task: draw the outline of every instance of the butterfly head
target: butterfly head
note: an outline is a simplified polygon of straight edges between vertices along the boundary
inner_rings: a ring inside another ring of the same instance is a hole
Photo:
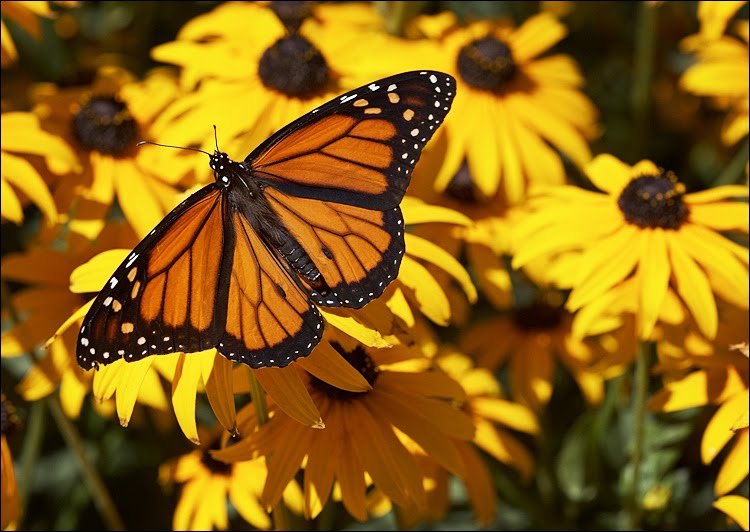
[[[230,174],[233,166],[237,164],[237,163],[231,160],[226,153],[222,152],[217,149],[210,157],[210,166],[214,173],[216,181],[223,187],[229,187],[231,183]]]

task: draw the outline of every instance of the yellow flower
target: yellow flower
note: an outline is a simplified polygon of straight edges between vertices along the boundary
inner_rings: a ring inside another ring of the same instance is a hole
[[[572,332],[573,316],[551,300],[516,306],[509,315],[479,321],[465,331],[461,338],[461,351],[472,357],[479,366],[495,370],[508,363],[511,393],[515,401],[536,411],[543,409],[552,397],[557,360],[568,369],[589,404],[598,404],[603,398],[605,380],[619,374],[630,361],[632,351],[627,344],[627,337],[621,338],[612,334],[590,339],[575,338]],[[597,333],[606,333],[612,329],[604,327],[608,330]]]
[[[374,12],[372,6],[348,6],[345,19],[339,20],[335,15],[339,6],[323,6],[293,14],[291,23],[299,27],[298,31],[288,32],[282,19],[289,23],[288,13],[282,13],[285,3],[272,3],[268,7],[254,3],[228,2],[188,22],[181,30],[176,41],[157,46],[152,51],[153,59],[181,66],[181,85],[186,88],[198,87],[177,101],[159,119],[158,128],[169,132],[169,144],[187,145],[196,144],[210,151],[215,147],[210,125],[217,124],[221,149],[229,153],[244,151],[243,156],[274,132],[305,113],[354,86],[338,63],[339,54],[346,51],[347,43],[363,38],[362,31],[371,31]],[[371,62],[371,71],[361,74],[371,81],[383,73],[383,65]]]
[[[210,446],[207,445],[200,449],[174,459],[160,467],[159,476],[160,483],[166,487],[176,483],[182,485],[179,501],[173,514],[173,530],[227,530],[230,525],[227,510],[227,498],[242,518],[257,529],[267,530],[271,528],[272,523],[269,513],[259,500],[266,480],[267,470],[264,458],[229,464],[215,460],[210,454]],[[298,485],[294,482],[290,482],[284,491],[283,496],[287,507],[301,514],[302,502],[302,495]],[[218,445],[218,437],[205,434],[204,441],[215,441]]]
[[[465,161],[478,196],[483,199],[492,198],[500,190],[504,199],[511,205],[521,203],[531,183],[565,183],[563,163],[556,150],[560,151],[581,167],[591,159],[587,139],[596,133],[597,110],[580,89],[584,80],[573,60],[562,54],[538,57],[567,35],[567,29],[551,15],[544,13],[529,18],[518,29],[499,21],[478,21],[461,28],[452,12],[434,16],[417,18],[413,31],[433,40],[414,52],[413,60],[423,65],[418,68],[433,68],[453,75],[457,80],[457,94],[443,128],[446,150],[435,184],[437,190],[445,190],[456,177]]]
[[[154,70],[142,81],[135,81],[130,73],[115,67],[101,68],[92,86],[72,89],[59,89],[49,84],[38,87],[35,94],[36,105],[34,111],[40,118],[43,128],[67,141],[70,146],[74,146],[84,166],[83,173],[65,176],[56,182],[55,197],[58,210],[66,214],[61,221],[69,223],[71,231],[80,233],[92,239],[99,234],[116,198],[125,217],[140,237],[145,236],[176,203],[176,195],[181,180],[193,164],[193,159],[177,156],[178,151],[148,145],[136,149],[135,144],[141,140],[160,141],[152,126],[153,120],[177,94],[176,80],[165,70]]]
[[[2,530],[14,530],[21,514],[20,499],[15,477],[13,460],[7,439],[20,424],[18,417],[12,404],[6,398],[3,393],[0,399],[1,441],[1,458],[2,484],[0,492],[1,502],[0,507],[1,511],[0,526]]]
[[[461,400],[464,394],[459,385],[441,372],[425,371],[427,360],[409,348],[367,349],[357,346],[349,351],[336,347],[372,386],[370,391],[355,393],[334,387],[312,376],[306,378],[306,386],[325,419],[325,430],[317,430],[304,426],[272,407],[270,420],[255,433],[253,425],[239,429],[247,437],[229,447],[213,453],[214,458],[230,462],[244,461],[260,454],[269,456],[269,471],[263,499],[269,506],[277,503],[284,488],[303,465],[304,473],[305,517],[314,518],[328,501],[335,481],[339,484],[343,506],[359,521],[367,520],[367,478],[397,505],[425,507],[425,496],[421,474],[414,457],[398,438],[401,431],[449,471],[461,475],[465,468],[454,440],[470,440],[475,432],[470,418],[452,406],[446,400]]]
[[[648,405],[649,409],[664,412],[671,412],[694,407],[715,404],[719,405],[706,426],[701,443],[701,455],[704,463],[710,464],[729,443],[733,442],[720,468],[714,484],[714,491],[718,498],[713,505],[731,517],[744,529],[748,528],[747,508],[748,498],[730,494],[748,475],[750,468],[748,457],[750,449],[750,435],[748,427],[748,411],[750,372],[747,342],[733,346],[730,351],[720,350],[711,354],[696,348],[695,343],[685,343],[685,354],[696,360],[703,360],[705,368],[689,372],[683,376],[667,382],[662,389],[653,396]],[[747,314],[745,313],[744,329],[747,335]]]
[[[684,49],[695,53],[697,61],[684,72],[679,83],[682,89],[700,96],[710,97],[715,106],[721,109],[728,109],[729,113],[723,125],[721,135],[723,143],[731,146],[748,135],[749,125],[749,114],[748,107],[750,70],[748,53],[749,25],[747,20],[736,22],[736,31],[738,38],[723,34],[728,20],[744,2],[700,2],[699,15],[701,19],[701,30],[699,34],[688,37],[681,43]]]
[[[36,117],[32,113],[10,112],[0,114],[0,125],[3,131],[14,133],[2,135],[0,142],[0,153],[1,169],[0,173],[1,201],[1,218],[20,224],[24,218],[22,204],[14,188],[19,190],[40,209],[48,224],[55,224],[57,220],[57,209],[45,182],[38,170],[26,157],[30,156],[43,157],[47,166],[55,173],[60,174],[77,170],[79,165],[73,150],[61,139],[42,130]]]
[[[660,170],[652,162],[644,160],[631,167],[610,155],[600,155],[586,167],[586,173],[596,187],[605,192],[589,191],[572,186],[552,187],[539,190],[528,203],[529,211],[515,226],[513,267],[518,268],[538,257],[549,257],[551,264],[562,261],[556,271],[558,285],[572,289],[566,305],[569,310],[575,311],[589,305],[599,305],[607,294],[611,294],[628,284],[630,294],[636,297],[637,335],[643,339],[650,338],[671,289],[676,292],[695,319],[702,333],[711,340],[716,335],[717,313],[714,293],[742,309],[748,307],[748,249],[721,235],[729,230],[748,235],[748,206],[746,202],[733,202],[730,197],[748,197],[746,186],[723,186],[700,192],[685,193],[685,188],[672,173]]]

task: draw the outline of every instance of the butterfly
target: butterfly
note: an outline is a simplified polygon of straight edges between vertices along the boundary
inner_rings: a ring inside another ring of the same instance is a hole
[[[396,278],[405,248],[403,219],[399,205],[423,149],[448,114],[456,89],[455,78],[437,71],[412,71],[381,79],[337,97],[279,130],[238,163],[218,149],[208,157],[216,180],[189,196],[163,219],[122,262],[94,300],[79,331],[76,353],[78,364],[86,370],[122,359],[130,363],[151,355],[217,349],[224,357],[256,368],[281,367],[309,354],[321,339],[325,323],[317,306],[360,308],[381,295],[388,284]]]

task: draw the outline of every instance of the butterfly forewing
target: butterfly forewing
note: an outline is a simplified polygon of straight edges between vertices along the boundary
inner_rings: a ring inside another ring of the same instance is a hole
[[[99,363],[106,365],[120,358],[131,362],[150,355],[183,351],[192,352],[214,347],[222,334],[227,295],[224,281],[231,269],[231,257],[224,250],[232,247],[233,234],[223,228],[228,206],[217,185],[212,184],[191,196],[162,221],[152,233],[142,241],[116,270],[97,297],[83,322],[77,346],[77,360],[83,368],[95,367]]]
[[[260,180],[290,195],[358,206],[369,209],[384,210],[396,207],[404,195],[421,152],[449,111],[455,92],[455,80],[446,74],[432,71],[420,71],[401,74],[363,86],[329,102],[280,130],[245,158]]]

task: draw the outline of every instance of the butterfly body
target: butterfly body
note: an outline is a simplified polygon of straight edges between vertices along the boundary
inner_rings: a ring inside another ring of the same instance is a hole
[[[405,248],[403,220],[399,206],[422,149],[447,114],[455,92],[455,79],[441,72],[426,71],[405,73],[371,83],[331,101],[280,130],[238,163],[218,149],[209,157],[215,180],[179,204],[126,258],[96,298],[81,327],[77,349],[78,364],[87,369],[122,358],[130,362],[155,354],[199,351],[215,347],[224,357],[256,367],[280,367],[308,354],[321,339],[324,323],[317,306],[360,308],[379,296],[397,275]]]

